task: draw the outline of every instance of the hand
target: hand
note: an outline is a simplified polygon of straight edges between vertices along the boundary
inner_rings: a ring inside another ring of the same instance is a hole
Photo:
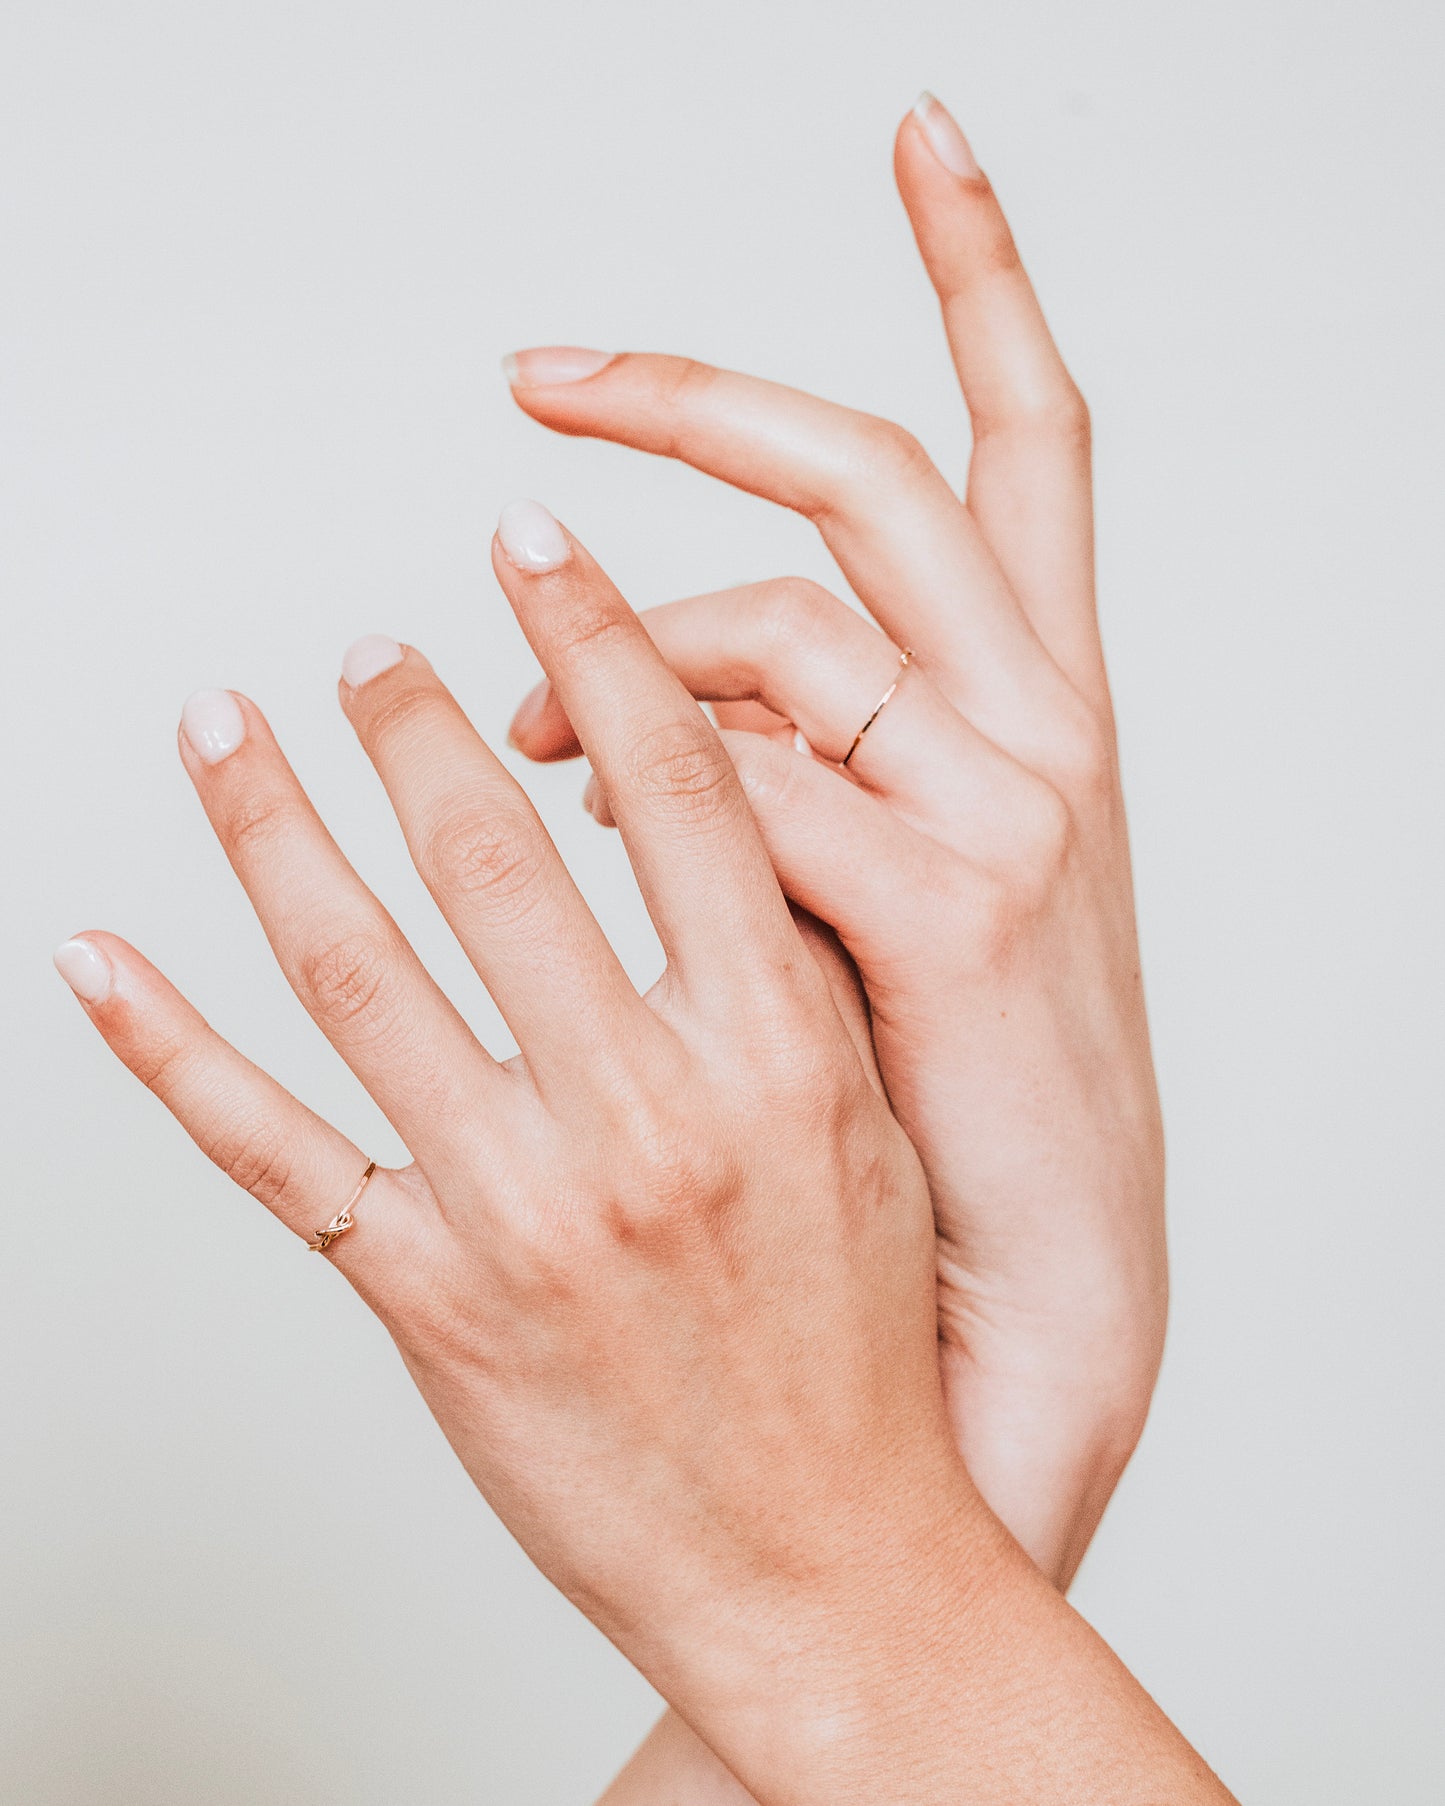
[[[1060,1585],[1071,1578],[1142,1427],[1161,1352],[1166,1308],[1162,1137],[1141,988],[1127,840],[1093,590],[1089,436],[1086,410],[1053,345],[993,193],[949,115],[927,98],[899,129],[896,177],[942,311],[975,437],[966,503],[957,499],[916,441],[898,427],[766,382],[667,357],[547,350],[520,353],[508,366],[518,404],[545,425],[670,455],[809,516],[883,633],[815,584],[785,579],[660,607],[643,616],[653,640],[696,697],[712,699],[784,890],[835,928],[864,977],[880,1066],[894,1110],[922,1156],[936,1209],[943,1372],[958,1443],[985,1498]],[[578,750],[563,697],[544,684],[518,712],[513,741],[534,759],[568,757]],[[898,689],[840,770],[859,729],[893,683]],[[610,788],[602,772],[593,807],[606,819]]]
[[[861,1539],[890,1538],[901,1470],[951,1519],[975,1512],[949,1444],[936,1371],[931,1219],[920,1167],[870,1077],[780,893],[731,764],[706,720],[593,563],[540,508],[509,513],[496,569],[612,795],[669,967],[645,1002],[634,991],[531,808],[419,654],[376,639],[349,654],[340,699],[391,798],[419,869],[522,1049],[508,1067],[489,1059],[329,837],[252,703],[222,692],[188,704],[180,741],[185,766],[295,992],[415,1153],[414,1166],[374,1176],[328,1256],[379,1314],[468,1471],[538,1562],[660,1684],[743,1715],[762,1675],[725,1671],[724,1603],[747,1598],[761,1574],[778,1610],[807,1594],[809,1572]],[[306,1238],[344,1203],[366,1163],[361,1151],[222,1042],[152,967],[116,937],[95,932],[67,945],[58,959],[111,1048],[156,1092],[208,1155]],[[692,1651],[717,1654],[719,1671],[679,1684]]]
[[[931,1209],[916,1158],[880,1096],[778,888],[735,773],[718,739],[610,583],[544,509],[526,503],[506,512],[493,553],[498,575],[609,793],[669,963],[647,1000],[634,992],[519,789],[481,742],[420,654],[376,638],[351,649],[341,701],[392,800],[418,869],[519,1041],[517,1060],[491,1062],[328,836],[253,705],[225,691],[194,697],[183,715],[182,759],[293,989],[405,1139],[416,1164],[374,1177],[325,1251],[382,1318],[460,1459],[535,1560],[636,1662],[765,1805],[933,1799],[1221,1798],[1204,1767],[986,1511],[953,1449],[938,1377]],[[219,1164],[305,1236],[353,1192],[362,1153],[224,1043],[152,968],[117,938],[94,932],[64,946],[56,960],[107,1041]]]

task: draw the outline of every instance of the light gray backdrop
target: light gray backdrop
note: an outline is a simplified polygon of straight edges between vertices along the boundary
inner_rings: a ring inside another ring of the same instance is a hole
[[[112,926],[154,955],[224,1031],[385,1158],[396,1144],[292,1003],[174,756],[179,703],[198,684],[240,686],[261,701],[338,835],[484,1031],[497,1024],[425,897],[333,693],[341,649],[367,629],[419,643],[495,738],[534,670],[488,571],[488,534],[504,499],[536,493],[576,527],[639,604],[787,569],[837,581],[806,526],[675,467],[546,435],[512,409],[496,368],[505,349],[545,341],[685,350],[902,417],[960,477],[967,439],[934,313],[890,179],[894,122],[925,83],[953,104],[1002,193],[1098,425],[1102,592],[1136,840],[1145,952],[1171,1141],[1175,1316],[1155,1417],[1077,1588],[1077,1601],[1248,1801],[1438,1801],[1442,1775],[1440,790],[1441,28],[1426,4],[995,0],[993,4],[594,3],[113,5],[6,0],[0,18],[0,530],[6,735],[0,1800],[20,1806],[374,1806],[585,1801],[655,1710],[629,1667],[538,1578],[470,1489],[375,1324],[335,1277],[210,1169],[108,1054],[48,967],[51,945],[84,925]],[[657,959],[618,846],[579,810],[580,771],[526,774],[576,872],[640,978]]]

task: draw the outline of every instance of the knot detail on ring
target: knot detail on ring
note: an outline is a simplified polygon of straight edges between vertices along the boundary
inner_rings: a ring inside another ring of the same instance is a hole
[[[354,1225],[353,1210],[376,1170],[376,1163],[373,1159],[367,1166],[351,1195],[343,1207],[324,1228],[315,1231],[314,1238],[307,1242],[308,1249],[314,1251],[326,1251],[334,1241]]]
[[[898,688],[903,672],[912,662],[914,655],[911,648],[904,648],[899,655],[899,674],[888,687],[856,734],[847,752],[840,763],[842,768],[846,768],[857,750],[860,743]]]

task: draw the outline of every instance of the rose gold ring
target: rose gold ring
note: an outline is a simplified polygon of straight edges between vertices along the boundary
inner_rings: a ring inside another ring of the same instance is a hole
[[[841,763],[841,767],[847,767],[862,740],[893,696],[901,680],[902,673],[912,662],[914,655],[911,648],[904,648],[899,655],[900,673],[884,693],[855,736]]]
[[[333,1241],[354,1225],[353,1210],[376,1170],[376,1161],[369,1163],[344,1207],[337,1213],[326,1227],[315,1232],[315,1236],[307,1244],[308,1249],[315,1251],[326,1251]]]

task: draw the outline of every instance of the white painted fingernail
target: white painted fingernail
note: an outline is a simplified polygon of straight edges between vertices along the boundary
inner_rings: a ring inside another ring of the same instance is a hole
[[[813,750],[810,743],[800,729],[795,729],[793,737],[793,745],[796,752],[811,759],[814,755]]]
[[[506,356],[501,363],[506,382],[513,387],[526,386],[561,385],[583,380],[596,374],[614,361],[616,354],[575,347],[558,346],[526,349]]]
[[[543,573],[557,568],[567,561],[571,553],[571,544],[561,525],[543,505],[533,500],[518,500],[510,503],[503,509],[498,523],[497,534],[505,554],[516,567],[529,573]]]
[[[53,961],[57,970],[76,996],[85,1003],[97,1005],[105,1001],[112,989],[114,972],[110,962],[94,944],[78,936],[64,942],[55,950]]]
[[[405,655],[401,645],[389,637],[381,634],[370,634],[359,639],[348,648],[342,659],[342,677],[349,686],[357,688],[400,663]]]
[[[936,157],[951,173],[964,178],[976,178],[983,174],[965,136],[947,109],[928,91],[923,92],[912,109]]]
[[[226,690],[205,689],[195,692],[185,703],[182,714],[182,728],[188,742],[199,757],[207,764],[214,765],[223,761],[241,745],[245,736],[245,719],[235,697]]]

